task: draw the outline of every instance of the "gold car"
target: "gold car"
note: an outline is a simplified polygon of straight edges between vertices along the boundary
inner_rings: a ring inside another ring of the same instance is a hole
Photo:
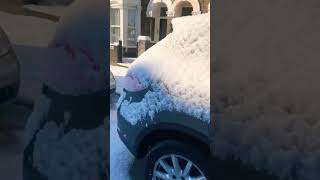
[[[17,58],[17,57],[6,34],[0,26],[0,103],[7,102],[7,101],[15,99],[18,93],[19,85],[19,64]]]

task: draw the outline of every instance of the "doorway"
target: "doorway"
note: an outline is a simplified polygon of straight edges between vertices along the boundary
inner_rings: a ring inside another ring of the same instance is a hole
[[[191,7],[182,7],[181,12],[181,16],[191,16],[192,14],[193,8]]]
[[[167,19],[163,18],[160,19],[159,35],[159,41],[163,39],[165,36],[166,38],[167,31],[166,33],[167,29]]]

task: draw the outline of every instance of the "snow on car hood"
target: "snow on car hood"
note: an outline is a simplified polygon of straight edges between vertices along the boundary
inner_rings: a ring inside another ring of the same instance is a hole
[[[136,103],[132,103],[126,100],[122,102],[120,112],[122,116],[132,124],[136,124],[140,120],[144,120],[148,115],[152,119],[155,113],[165,110],[175,110],[186,113],[208,123],[210,122],[210,56],[210,14],[202,14],[200,15],[176,18],[172,20],[173,28],[173,32],[168,35],[162,40],[153,46],[139,57],[133,64],[128,71],[128,75],[132,75],[136,77],[146,86],[151,86],[154,91],[149,91],[141,102]]]

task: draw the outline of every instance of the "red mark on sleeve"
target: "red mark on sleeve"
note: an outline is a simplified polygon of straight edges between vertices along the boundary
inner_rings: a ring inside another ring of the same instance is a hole
[[[93,71],[98,72],[102,71],[99,65],[95,63],[95,60],[93,56],[87,49],[81,48],[78,50],[84,55],[91,65],[93,70]],[[76,57],[76,51],[70,44],[66,43],[58,43],[53,46],[53,47],[58,48],[64,48],[64,49],[67,53],[69,57],[70,55],[72,59],[75,59]]]
[[[76,53],[75,54],[75,49],[70,46],[71,45],[67,43],[63,44],[65,43],[58,43],[56,44],[52,47],[58,48],[62,48],[60,47],[64,48],[64,49],[68,55],[69,57],[70,55],[72,59],[75,59]]]

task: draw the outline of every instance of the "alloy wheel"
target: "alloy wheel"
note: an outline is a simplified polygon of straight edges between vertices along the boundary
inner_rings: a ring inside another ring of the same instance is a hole
[[[153,176],[152,180],[207,180],[207,179],[204,174],[199,167],[190,160],[187,158],[179,155],[173,154],[168,154],[170,155],[161,156],[163,157],[159,158],[155,164],[153,171]]]

